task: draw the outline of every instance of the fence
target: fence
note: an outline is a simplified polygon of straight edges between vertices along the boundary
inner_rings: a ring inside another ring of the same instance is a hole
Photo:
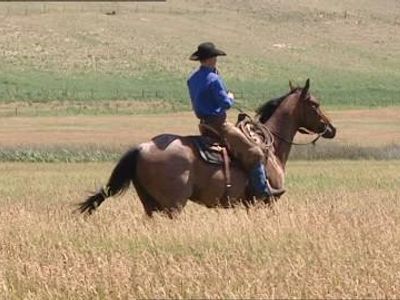
[[[64,1],[46,2],[14,3],[10,1],[0,2],[0,16],[24,15],[27,16],[37,14],[60,13],[94,13],[111,16],[127,13],[165,13],[178,15],[185,14],[204,15],[210,13],[221,14],[221,4],[217,2],[215,4],[211,1],[202,2],[185,0],[178,4],[174,3],[166,5],[162,2],[130,2],[125,0],[113,2],[71,2]],[[297,18],[317,20],[356,19],[358,23],[362,18],[381,20],[396,25],[400,25],[400,19],[395,13],[391,19],[374,14],[363,14],[359,12],[351,11],[345,9],[338,11],[327,11],[323,9],[314,8],[313,10],[295,14]],[[243,1],[242,3],[229,6],[229,10],[238,14],[242,14],[255,15],[253,16],[261,15],[264,20],[275,20],[280,21],[284,20],[288,21],[293,19],[293,15],[286,13],[288,12],[277,13],[277,8],[273,9],[269,6],[261,6],[256,9],[251,5],[245,5]]]
[[[84,3],[74,2],[69,3],[63,1],[57,2],[43,2],[17,3],[7,2],[0,3],[0,15],[6,16],[19,15],[25,15],[25,16],[37,14],[60,13],[85,13],[89,12],[102,14],[111,16],[123,13],[157,13],[180,14],[187,14],[192,13],[201,14],[205,14],[215,10],[206,5],[187,6],[186,8],[168,5],[162,5],[162,3],[157,3],[125,2],[88,2]],[[237,12],[241,12],[239,8]]]
[[[72,88],[50,89],[52,88],[25,89],[18,86],[8,86],[0,92],[0,101],[40,101],[63,100],[120,100],[137,99],[141,100],[152,99],[162,99],[179,98],[180,100],[188,96],[186,91],[156,90],[139,89],[137,90],[126,90],[117,88],[106,90],[97,90],[93,88],[82,90]]]
[[[0,98],[0,117],[23,116],[64,115],[89,114],[91,115],[104,114],[128,114],[174,112],[190,110],[191,106],[188,95],[186,90],[179,91],[163,90],[158,89],[154,90],[140,89],[134,92],[115,89],[106,94],[93,89],[82,91],[70,89],[52,90],[48,90],[40,89],[34,92],[15,89],[11,92],[6,89],[6,93],[0,95],[3,100],[2,103]],[[267,92],[261,93],[251,93],[244,91],[238,91],[234,93],[237,103],[236,107],[246,110],[252,110],[258,105],[268,100]]]

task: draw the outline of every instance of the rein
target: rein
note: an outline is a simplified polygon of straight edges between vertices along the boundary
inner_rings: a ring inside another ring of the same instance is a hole
[[[317,135],[312,141],[304,143],[298,143],[289,141],[277,133],[268,129],[268,131],[281,140],[287,143],[287,144],[299,146],[304,146],[312,144],[315,145],[318,140],[329,130],[328,127],[327,123],[323,131],[319,133],[311,132],[307,130],[307,134],[312,135],[310,134],[315,134]],[[265,127],[266,127],[263,123],[262,125]],[[303,128],[302,130],[304,130]]]
[[[251,124],[253,128],[253,133],[264,139],[261,142],[262,146],[267,150],[272,147],[273,143],[274,143],[275,137],[285,142],[290,145],[301,146],[306,146],[311,144],[315,145],[318,140],[329,130],[328,124],[325,124],[325,127],[323,131],[319,133],[312,132],[304,128],[299,128],[304,132],[310,135],[315,134],[317,135],[312,141],[304,143],[298,143],[290,141],[283,137],[278,133],[270,129],[262,123],[258,121],[253,120],[249,115],[240,110],[242,115],[244,116],[242,120],[238,122],[241,129],[248,137],[248,138],[252,139],[252,130],[246,130],[246,124]]]
[[[244,111],[249,109],[241,103],[240,104],[236,103],[234,107],[239,111],[241,115],[244,115],[250,119],[250,123],[253,125],[253,129],[257,129],[262,132],[263,141],[262,142],[264,148],[268,150],[273,145],[274,141],[274,137],[275,137],[286,143],[290,145],[301,146],[306,146],[312,144],[315,146],[316,142],[329,130],[329,125],[325,124],[324,130],[319,133],[308,130],[304,128],[299,128],[300,131],[309,135],[317,135],[314,139],[309,142],[303,143],[299,143],[288,140],[282,136],[278,133],[269,129],[266,125],[257,120],[254,120]],[[247,134],[251,139],[251,132],[245,129],[244,124],[239,124],[243,132]]]

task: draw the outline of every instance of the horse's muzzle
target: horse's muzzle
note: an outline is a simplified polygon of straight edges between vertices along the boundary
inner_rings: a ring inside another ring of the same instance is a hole
[[[326,138],[331,139],[335,137],[336,135],[336,128],[331,124],[327,124],[325,130],[325,131],[322,135],[323,138]]]

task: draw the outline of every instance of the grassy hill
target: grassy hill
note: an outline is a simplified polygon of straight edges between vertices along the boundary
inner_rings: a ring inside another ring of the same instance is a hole
[[[188,108],[185,78],[197,65],[187,59],[201,41],[213,41],[229,55],[220,59],[219,67],[230,88],[251,107],[266,99],[286,92],[289,78],[300,84],[310,76],[313,90],[325,104],[337,107],[381,106],[400,104],[399,90],[400,74],[400,2],[393,0],[334,1],[237,1],[224,0],[214,1],[169,1],[161,3],[0,3],[0,101],[107,100],[173,101],[180,109]]]

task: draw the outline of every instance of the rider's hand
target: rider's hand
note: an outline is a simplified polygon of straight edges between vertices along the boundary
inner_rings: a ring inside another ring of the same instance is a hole
[[[234,99],[234,94],[233,93],[229,91],[227,94],[229,98]]]

